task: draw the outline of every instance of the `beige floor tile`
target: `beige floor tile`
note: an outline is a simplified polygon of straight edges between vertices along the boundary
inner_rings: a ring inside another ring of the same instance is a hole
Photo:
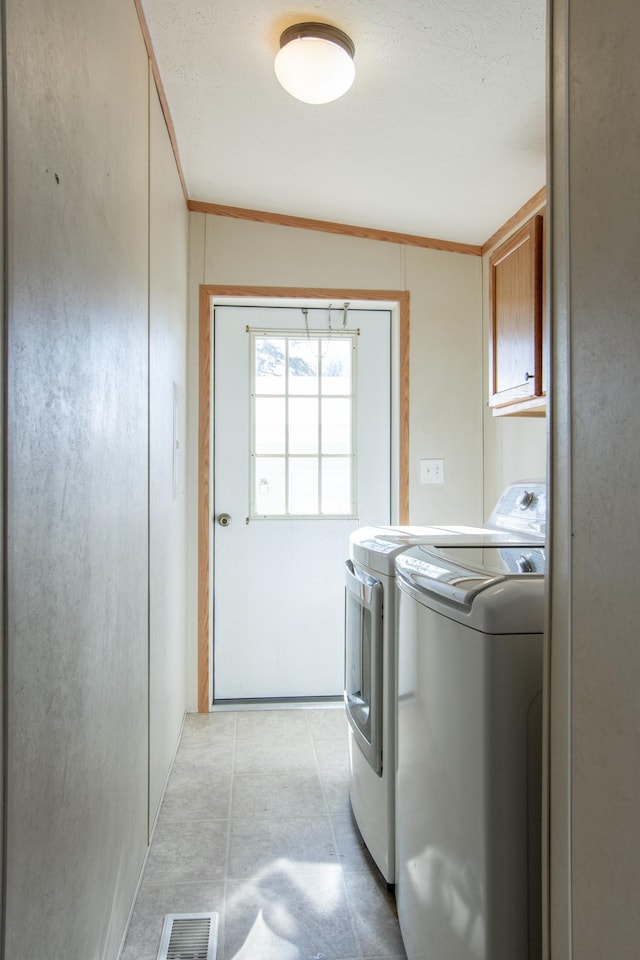
[[[326,816],[328,811],[320,779],[316,771],[298,771],[293,773],[267,773],[236,775],[233,779],[233,790],[231,806],[231,816],[258,819],[273,818]]]
[[[316,872],[329,864],[337,865],[338,859],[329,817],[316,818],[270,819],[261,820],[237,819],[231,820],[228,876],[235,880],[269,873],[283,865],[295,870],[301,876]]]
[[[145,871],[145,881],[149,883],[210,881],[224,878],[226,866],[229,820],[214,821],[170,822],[159,821],[156,827]]]
[[[249,883],[228,883],[224,960],[297,960],[320,957],[324,960],[345,960],[358,954],[340,867],[332,865],[309,877],[300,876],[293,867],[282,867],[271,872],[266,872]]]
[[[222,921],[224,909],[225,891],[224,883],[219,882],[206,883],[164,884],[152,885],[144,884],[139,891],[121,960],[156,960],[165,916],[171,913],[182,913],[215,911],[220,915],[218,936],[220,957],[224,934]]]

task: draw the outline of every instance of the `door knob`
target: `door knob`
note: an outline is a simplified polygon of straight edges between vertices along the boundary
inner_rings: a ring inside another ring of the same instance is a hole
[[[232,519],[230,515],[226,513],[222,513],[218,515],[217,520],[220,526],[224,527],[228,527],[231,523],[231,519]]]

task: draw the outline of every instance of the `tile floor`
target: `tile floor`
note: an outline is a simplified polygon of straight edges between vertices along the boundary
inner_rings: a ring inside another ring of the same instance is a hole
[[[217,960],[354,960],[364,958],[405,959],[393,899],[360,839],[352,819],[348,796],[348,750],[345,718],[341,707],[306,708],[225,712],[188,716],[153,838],[151,849],[121,960],[155,960],[165,913],[218,911],[220,918]]]

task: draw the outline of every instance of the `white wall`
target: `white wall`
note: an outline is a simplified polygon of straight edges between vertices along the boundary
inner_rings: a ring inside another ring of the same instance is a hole
[[[6,392],[6,369],[5,346],[6,319],[4,306],[5,300],[5,279],[4,275],[5,253],[5,189],[0,192],[0,222],[1,226],[0,243],[0,301],[3,305],[0,326],[0,423],[6,424],[5,396]],[[4,511],[0,511],[0,579],[0,609],[2,613],[0,628],[0,714],[0,742],[4,744],[4,680],[6,645],[5,624],[5,579],[6,563]],[[0,183],[4,183],[4,155],[6,142],[4,116],[4,82],[6,61],[4,35],[4,18],[0,18],[0,131]],[[1,436],[0,441],[0,503],[6,503],[5,479],[6,437]],[[0,823],[4,824],[5,769],[6,761],[5,752],[3,747],[0,771]],[[4,828],[0,832],[0,863],[5,863],[4,838]],[[4,919],[3,912],[0,908],[0,945],[4,940]]]
[[[554,283],[553,392],[551,603],[551,955],[554,960],[569,958],[623,960],[637,955],[640,942],[639,881],[640,845],[639,810],[640,660],[637,569],[640,553],[637,501],[640,470],[640,376],[640,273],[638,266],[640,210],[637,118],[640,114],[640,8],[634,0],[553,0],[551,194]]]
[[[187,697],[187,635],[186,612],[187,584],[185,451],[186,445],[186,341],[188,213],[158,97],[152,86],[150,106],[150,383],[150,455],[149,474],[150,522],[150,778],[149,804],[150,824],[154,822],[181,728]],[[174,437],[174,383],[176,388],[175,431]],[[174,454],[174,440],[179,444]]]
[[[410,412],[410,511],[412,523],[452,523],[477,524],[483,522],[483,439],[482,435],[483,397],[482,371],[481,258],[412,248],[406,248],[406,287],[411,293]],[[419,480],[419,462],[421,458],[444,458],[445,481],[444,485],[424,485]]]
[[[7,582],[6,902],[5,957],[67,957],[115,960],[149,840],[149,738],[152,742],[153,807],[178,734],[185,689],[175,688],[162,727],[149,731],[149,711],[170,669],[184,660],[181,506],[163,512],[167,467],[164,386],[168,377],[184,377],[186,219],[157,106],[153,101],[150,149],[148,60],[133,2],[122,0],[106,5],[95,0],[27,0],[6,5],[8,207]],[[171,547],[176,556],[149,555],[149,536],[159,550]],[[153,236],[149,236],[149,209],[153,228],[173,230],[171,237]],[[152,470],[159,466],[149,497],[150,444]],[[159,624],[164,609],[169,612],[170,623]],[[149,648],[149,606],[153,641]]]
[[[198,712],[198,555],[198,505],[199,501],[198,484],[198,451],[199,431],[198,414],[199,390],[199,284],[203,282],[205,245],[204,241],[205,215],[189,214],[188,296],[187,373],[186,397],[187,423],[186,489],[187,517],[187,579],[188,583],[187,618],[187,635],[189,639],[187,650],[187,711]]]

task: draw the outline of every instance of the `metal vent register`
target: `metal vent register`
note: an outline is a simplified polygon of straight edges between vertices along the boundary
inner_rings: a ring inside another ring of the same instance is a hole
[[[165,918],[157,960],[216,960],[218,927],[218,913],[188,913],[186,914],[167,914]]]

